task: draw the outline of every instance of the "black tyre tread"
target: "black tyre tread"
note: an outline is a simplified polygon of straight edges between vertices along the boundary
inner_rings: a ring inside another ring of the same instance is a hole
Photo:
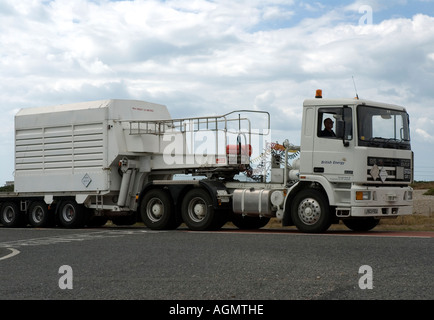
[[[304,189],[297,194],[294,198],[291,207],[291,217],[295,225],[300,231],[308,233],[319,233],[324,232],[330,227],[331,223],[331,216],[328,201],[326,196],[320,190],[314,189]],[[318,222],[312,225],[309,225],[302,222],[298,215],[298,207],[300,202],[306,198],[313,198],[320,204],[322,213],[320,218]]]
[[[165,190],[157,189],[153,189],[146,192],[139,206],[140,214],[142,220],[145,225],[149,228],[153,230],[165,230],[176,229],[179,225],[178,221],[175,214],[173,202],[169,194]],[[146,212],[146,207],[149,201],[154,198],[158,198],[163,204],[164,208],[163,216],[157,221],[152,221],[148,216]]]

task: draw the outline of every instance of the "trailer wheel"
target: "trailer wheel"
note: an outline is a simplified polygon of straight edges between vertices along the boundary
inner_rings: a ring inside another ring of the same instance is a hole
[[[187,193],[183,200],[181,208],[181,213],[184,223],[192,230],[198,231],[213,230],[218,228],[222,226],[217,212],[214,208],[211,197],[207,191],[203,189],[199,188],[194,188]]]
[[[372,217],[367,217],[369,218],[356,218],[344,219],[342,220],[345,226],[354,231],[368,231],[374,228],[378,224],[380,220]]]
[[[30,206],[28,212],[28,219],[30,224],[34,227],[39,227],[41,228],[49,226],[51,219],[50,213],[47,205],[42,201],[34,201]]]
[[[25,215],[21,213],[21,212],[17,204],[13,202],[6,202],[1,206],[0,213],[0,222],[3,226],[8,227],[20,227],[25,225],[26,223]]]
[[[147,227],[153,230],[156,230],[173,229],[179,226],[175,224],[176,218],[173,212],[173,207],[172,200],[166,191],[158,189],[154,189],[147,192],[141,202],[140,207],[140,212],[142,220]]]
[[[249,230],[259,229],[267,225],[270,220],[271,219],[266,217],[252,216],[244,216],[241,214],[233,214],[232,223],[237,227],[240,229],[245,230]]]
[[[328,202],[324,195],[320,191],[313,189],[307,189],[301,191],[294,197],[291,209],[291,218],[298,229],[303,232],[314,233],[324,232],[331,226],[331,217]]]
[[[59,222],[62,226],[68,228],[80,228],[84,226],[85,220],[85,207],[76,203],[74,200],[69,200],[61,202],[59,210],[58,215]]]

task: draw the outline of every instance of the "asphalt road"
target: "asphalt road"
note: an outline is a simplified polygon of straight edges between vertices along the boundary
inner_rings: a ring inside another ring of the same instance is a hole
[[[432,234],[414,233],[417,237],[392,233],[370,233],[359,235],[346,232],[336,234],[310,235],[284,231],[236,232],[229,230],[217,232],[191,232],[184,230],[158,232],[143,228],[110,228],[70,230],[62,229],[7,229],[0,226],[0,299],[141,299],[228,300],[266,300],[379,299],[433,300],[434,296],[434,262]]]

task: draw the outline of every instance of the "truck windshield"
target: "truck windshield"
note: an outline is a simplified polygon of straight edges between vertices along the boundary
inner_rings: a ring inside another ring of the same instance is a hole
[[[409,118],[407,112],[391,109],[386,109],[378,107],[360,105],[357,107],[358,125],[358,142],[359,146],[365,146],[381,148],[390,148],[410,150]]]

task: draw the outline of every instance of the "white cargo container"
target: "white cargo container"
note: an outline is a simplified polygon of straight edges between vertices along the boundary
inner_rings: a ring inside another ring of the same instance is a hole
[[[28,192],[96,192],[107,191],[118,185],[111,183],[113,178],[110,168],[119,161],[119,157],[133,153],[155,153],[158,148],[158,139],[154,136],[149,135],[144,139],[129,137],[129,130],[122,121],[129,120],[146,120],[171,119],[166,106],[139,101],[115,100],[98,101],[48,107],[23,109],[19,111],[15,118],[15,191],[19,193]]]

